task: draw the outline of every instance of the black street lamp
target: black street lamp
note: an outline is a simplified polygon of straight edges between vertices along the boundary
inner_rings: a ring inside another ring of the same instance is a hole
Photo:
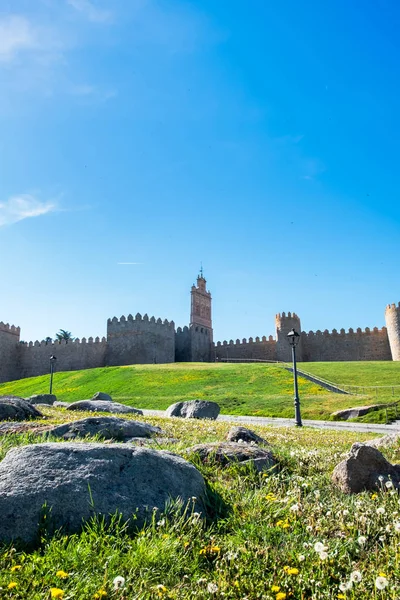
[[[296,347],[300,340],[300,334],[296,332],[294,328],[287,334],[287,338],[292,349],[293,370],[294,384],[294,395],[295,417],[295,425],[301,427],[302,425],[301,415],[300,408],[300,401],[298,391],[297,373],[296,356]]]
[[[54,355],[51,355],[50,358],[50,388],[49,393],[52,394],[53,380],[53,376],[55,363],[57,359],[56,358]]]

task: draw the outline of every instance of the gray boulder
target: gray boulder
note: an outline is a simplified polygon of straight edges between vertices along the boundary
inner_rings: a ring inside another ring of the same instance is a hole
[[[226,438],[228,442],[240,442],[251,443],[259,445],[270,445],[266,440],[259,436],[253,431],[241,426],[233,426],[229,431]]]
[[[0,421],[21,421],[43,417],[43,415],[31,404],[22,398],[11,396],[0,396]]]
[[[271,451],[247,444],[230,442],[216,442],[210,443],[200,444],[187,449],[185,453],[197,455],[200,460],[203,464],[213,463],[217,463],[223,466],[227,466],[233,463],[249,464],[253,463],[257,470],[269,469],[276,466],[277,462]]]
[[[350,408],[334,412],[330,415],[336,420],[346,420],[360,417],[372,412],[382,409],[384,407],[381,405],[371,405],[367,406],[362,406]]]
[[[120,413],[129,414],[134,414],[143,415],[143,412],[139,409],[113,402],[96,400],[82,400],[73,403],[68,406],[67,410],[89,411],[96,412]]]
[[[351,448],[348,457],[336,466],[333,472],[332,477],[333,482],[345,493],[356,493],[366,490],[376,490],[382,488],[387,481],[391,480],[394,486],[398,489],[400,482],[400,465],[393,465],[387,461],[378,449],[359,443],[355,443]]]
[[[197,418],[198,419],[217,419],[220,411],[220,407],[217,403],[203,400],[192,400],[194,401],[179,402],[172,405],[166,410],[166,416],[169,417]]]
[[[64,402],[60,401],[55,401],[57,402],[54,402],[53,406],[56,407],[68,408],[69,407],[71,403]]]
[[[38,395],[33,395],[26,399],[27,402],[34,405],[39,404],[43,404],[52,405],[57,401],[57,397],[53,394],[36,394]]]
[[[383,448],[398,447],[400,443],[400,433],[396,433],[388,434],[382,437],[373,439],[363,443],[366,445],[375,448]]]
[[[134,514],[132,525],[141,528],[146,521],[151,521],[154,506],[162,512],[171,500],[180,500],[185,504],[189,501],[194,510],[199,512],[203,510],[202,499],[205,493],[205,485],[202,475],[192,464],[169,452],[119,444],[72,443],[50,443],[22,446],[11,449],[0,463],[0,538],[2,542],[9,543],[15,540],[31,543],[37,541],[39,525],[45,504],[49,515],[46,520],[49,533],[61,528],[67,532],[79,532],[83,523],[95,515],[101,515],[107,519],[118,510],[124,520],[130,520]],[[192,497],[197,497],[196,501],[191,501]]]
[[[102,417],[91,417],[57,426],[48,431],[51,435],[65,439],[83,438],[87,436],[98,435],[105,439],[113,439],[117,441],[122,441],[132,437],[141,438],[150,438],[151,436],[160,435],[162,432],[161,428],[152,426],[148,424],[132,420],[126,420],[115,417]]]
[[[110,401],[110,402],[112,401],[112,397],[108,394],[103,392],[97,392],[92,396],[92,400]]]

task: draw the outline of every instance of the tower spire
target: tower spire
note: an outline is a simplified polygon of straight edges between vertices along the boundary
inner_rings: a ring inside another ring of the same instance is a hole
[[[201,261],[200,273],[200,277],[203,278],[204,278],[203,273],[203,268],[202,263]]]

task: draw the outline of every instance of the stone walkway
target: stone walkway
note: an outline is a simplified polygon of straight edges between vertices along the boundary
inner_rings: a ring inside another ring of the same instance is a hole
[[[390,433],[400,433],[400,425],[398,422],[390,425],[367,423],[359,423],[340,421],[342,422],[311,420],[303,420],[303,426],[325,429],[341,430],[357,432],[389,434]],[[294,419],[247,416],[219,415],[217,420],[245,425],[273,426],[282,427],[295,427]],[[142,409],[144,414],[151,416],[165,417],[165,411],[159,410],[150,410]]]

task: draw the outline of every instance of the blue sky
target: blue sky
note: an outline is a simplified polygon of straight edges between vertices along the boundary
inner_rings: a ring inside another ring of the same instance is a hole
[[[395,0],[365,1],[223,0],[0,0],[0,261],[2,277],[0,320],[20,325],[22,340],[42,339],[63,327],[79,337],[106,335],[106,318],[138,312],[174,320],[178,326],[189,323],[190,289],[202,262],[212,295],[215,340],[274,334],[274,313],[291,310],[299,313],[305,330],[383,326],[385,304],[400,301],[398,270],[400,220],[398,150],[400,131],[399,101],[399,46],[400,6]]]

